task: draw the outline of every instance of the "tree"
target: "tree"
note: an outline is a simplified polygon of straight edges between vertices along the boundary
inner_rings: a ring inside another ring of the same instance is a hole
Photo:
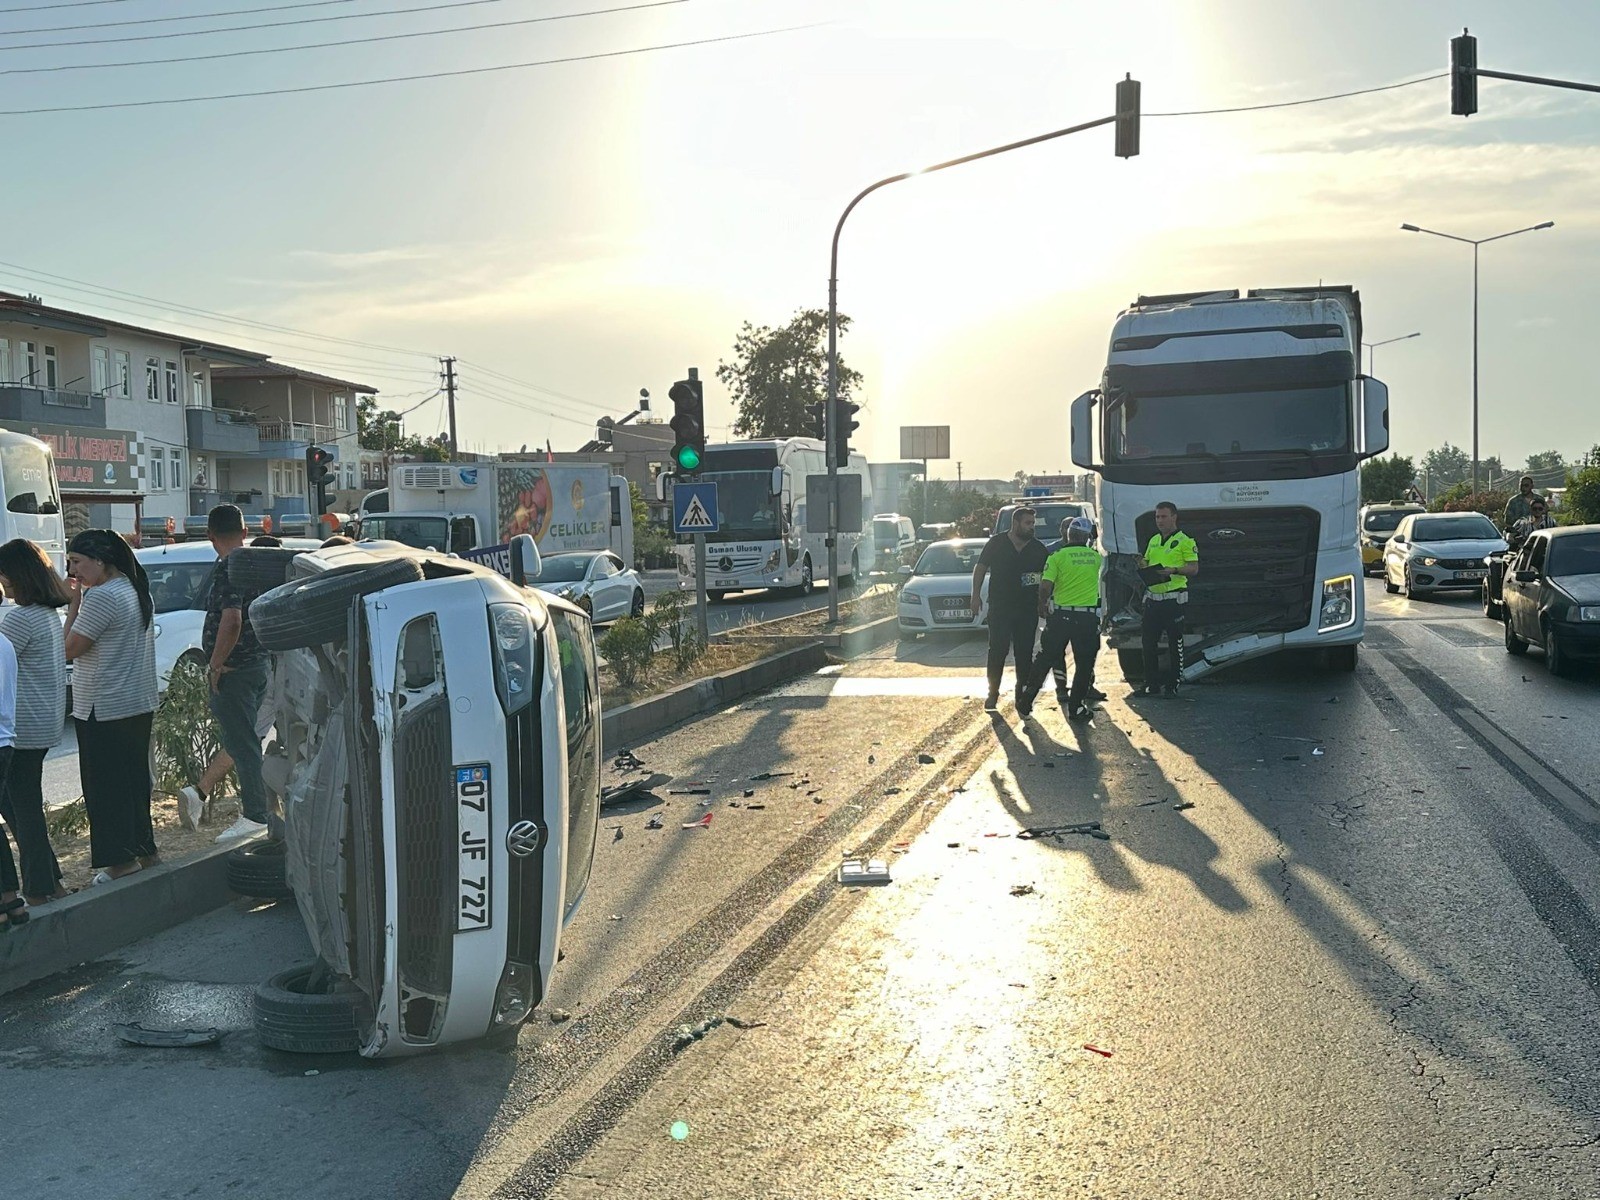
[[[717,377],[729,390],[737,408],[732,430],[736,436],[755,438],[805,436],[814,429],[806,407],[827,400],[827,312],[816,309],[801,309],[784,327],[754,327],[746,320],[736,338],[732,361],[717,363]],[[841,357],[838,362],[837,393],[840,399],[849,399],[862,383],[861,374],[848,368]],[[842,313],[836,318],[841,339],[851,321]]]
[[[1478,512],[1488,517],[1498,525],[1504,515],[1505,507],[1511,495],[1507,490],[1496,490],[1473,493],[1469,479],[1460,482],[1436,495],[1429,507],[1433,512]]]
[[[1447,442],[1441,447],[1427,452],[1423,457],[1421,465],[1429,493],[1436,496],[1454,485],[1471,478],[1471,457],[1462,449]]]
[[[449,457],[448,435],[443,434],[431,439],[424,439],[414,434],[403,434],[402,415],[392,410],[378,410],[374,397],[363,395],[357,401],[357,423],[358,443],[362,449],[380,451],[396,457],[426,461],[446,461]]]
[[[1529,455],[1524,467],[1524,473],[1533,476],[1536,487],[1545,487],[1560,486],[1565,478],[1566,464],[1561,452],[1554,450],[1548,450]]]
[[[1019,469],[1012,477],[1012,481],[1018,494],[1021,494],[1022,490],[1027,484],[1029,476],[1025,470]]]
[[[1571,473],[1567,479],[1567,489],[1562,506],[1562,523],[1581,524],[1600,523],[1600,444],[1596,444],[1584,457],[1579,464],[1574,464]]]
[[[1374,458],[1362,465],[1360,476],[1360,499],[1362,504],[1383,503],[1394,500],[1404,499],[1416,475],[1412,457],[1395,455]]]

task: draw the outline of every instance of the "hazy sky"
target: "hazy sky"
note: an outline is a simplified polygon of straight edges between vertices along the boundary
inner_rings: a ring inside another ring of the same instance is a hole
[[[1447,38],[1470,24],[1485,68],[1600,82],[1600,4],[1266,0],[1109,4],[1096,0],[695,0],[488,30],[206,60],[213,55],[592,12],[616,0],[114,0],[66,6],[8,0],[0,17],[0,123],[9,167],[0,186],[0,287],[33,289],[51,302],[212,336],[378,386],[400,408],[434,389],[438,353],[462,357],[461,439],[490,449],[585,440],[597,415],[626,413],[641,386],[660,399],[689,364],[702,368],[712,427],[730,424],[731,407],[714,374],[743,320],[772,325],[825,302],[829,239],[842,207],[867,183],[905,169],[1106,115],[1124,71],[1144,83],[1143,155],[1118,161],[1105,128],[885,189],[864,201],[844,228],[840,308],[855,320],[843,349],[867,380],[860,441],[871,459],[897,458],[899,425],[947,424],[967,477],[1066,468],[1066,406],[1099,378],[1114,314],[1138,293],[1335,282],[1361,289],[1369,341],[1422,332],[1378,352],[1376,374],[1390,384],[1397,449],[1470,444],[1471,247],[1399,231],[1403,221],[1477,238],[1554,218],[1557,226],[1482,249],[1482,449],[1516,463],[1534,449],[1581,450],[1600,440],[1594,367],[1584,359],[1597,304],[1600,96],[1484,80],[1477,117],[1450,117],[1448,80],[1315,105],[1225,115],[1156,117],[1157,113],[1291,100],[1410,80],[1447,69]],[[754,38],[460,77],[214,102],[26,115],[15,110],[293,88],[607,53],[798,27]],[[312,340],[172,310],[171,303],[371,344],[372,349]],[[289,20],[313,23],[185,37],[151,36]],[[407,418],[422,433],[441,428],[439,401]],[[154,59],[186,61],[90,70],[38,69]],[[204,21],[158,18],[268,8]],[[144,39],[65,48],[59,43],[116,37]]]

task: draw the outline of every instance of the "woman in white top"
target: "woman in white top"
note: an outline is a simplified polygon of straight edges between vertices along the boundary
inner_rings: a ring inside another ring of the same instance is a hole
[[[0,611],[0,631],[14,648],[17,660],[15,745],[7,787],[0,794],[0,814],[16,842],[20,861],[21,891],[30,907],[69,895],[62,885],[62,874],[49,839],[44,809],[41,771],[48,751],[59,742],[63,732],[66,676],[62,624],[58,610],[68,604],[67,590],[42,549],[27,539],[15,539],[0,546],[0,586],[9,602]]]
[[[154,657],[153,604],[145,572],[122,537],[112,530],[90,529],[73,536],[67,547],[70,598],[65,633],[65,659],[74,663],[73,714],[78,736],[80,775],[89,820],[92,865],[100,869],[92,881],[100,885],[158,862],[151,820],[151,782],[148,765],[151,725],[158,698]]]

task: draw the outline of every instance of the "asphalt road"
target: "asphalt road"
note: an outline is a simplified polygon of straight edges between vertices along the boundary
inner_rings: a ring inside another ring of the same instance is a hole
[[[395,1064],[292,1058],[258,1049],[247,1030],[250,985],[307,952],[293,907],[233,907],[5,999],[0,1010],[0,1086],[9,1097],[4,1179],[20,1194],[53,1190],[130,1196],[638,1196],[1559,1197],[1595,1195],[1600,1174],[1600,740],[1600,672],[1556,680],[1533,654],[1512,660],[1469,598],[1402,602],[1369,580],[1370,641],[1353,676],[1287,658],[1220,673],[1174,700],[1127,700],[1108,654],[1099,679],[1112,698],[1090,726],[1072,727],[1047,703],[1030,722],[982,713],[982,646],[972,640],[893,647],[679,727],[634,751],[653,768],[710,787],[711,798],[665,795],[608,813],[589,896],[567,934],[554,995],[511,1051],[478,1046]],[[215,1024],[234,1031],[212,1051],[137,1050],[116,1044],[107,1026],[120,1019]],[[840,889],[832,874],[842,852],[863,847],[890,861],[894,882],[879,889]],[[1109,836],[1017,837],[1019,831],[1089,821]],[[676,1030],[719,1016],[739,1017],[683,1044]],[[710,810],[709,829],[680,828]]]

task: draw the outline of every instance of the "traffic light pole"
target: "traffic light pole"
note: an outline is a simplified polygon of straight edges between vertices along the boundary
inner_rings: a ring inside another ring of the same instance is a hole
[[[870,194],[891,184],[1016,150],[1119,121],[1119,114],[1109,116],[963,156],[914,171],[897,174],[878,181],[859,192],[845,208],[836,225],[831,244],[829,287],[828,335],[828,403],[826,413],[828,438],[829,516],[828,524],[829,574],[829,624],[837,623],[838,521],[840,502],[838,475],[833,429],[838,419],[837,297],[839,240],[846,220],[857,205]],[[1137,109],[1129,115],[1137,122]],[[1135,136],[1134,153],[1138,149]]]

